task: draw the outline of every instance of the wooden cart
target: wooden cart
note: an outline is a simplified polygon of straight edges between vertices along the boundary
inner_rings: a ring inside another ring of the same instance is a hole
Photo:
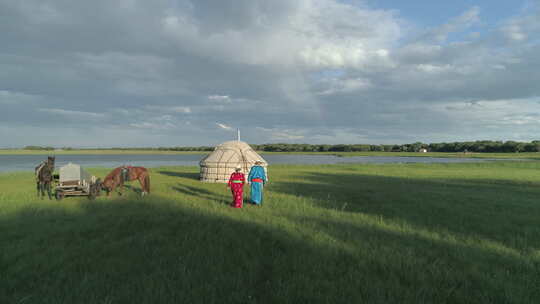
[[[100,180],[86,172],[80,165],[69,163],[59,169],[59,175],[58,184],[55,188],[55,195],[56,199],[60,200],[68,196],[86,196],[90,199],[93,199],[100,194]]]

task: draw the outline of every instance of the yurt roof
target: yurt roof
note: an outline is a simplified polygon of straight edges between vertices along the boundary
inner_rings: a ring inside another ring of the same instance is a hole
[[[268,164],[265,160],[250,147],[247,143],[239,141],[229,141],[217,146],[213,152],[200,161],[200,180],[204,182],[227,182],[230,176],[238,166],[245,173],[249,172],[249,171],[256,161],[261,161],[262,165],[266,172],[266,168]]]
[[[260,160],[265,167],[268,163],[258,154],[246,143],[241,141],[228,141],[217,146],[213,152],[206,157],[201,160],[200,164],[223,163],[253,163]]]

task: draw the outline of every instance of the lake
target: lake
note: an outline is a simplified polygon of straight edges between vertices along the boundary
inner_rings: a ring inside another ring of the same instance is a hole
[[[91,154],[83,154],[79,155],[56,155],[56,166],[57,168],[70,162],[75,163],[87,168],[94,167],[101,167],[112,168],[124,165],[132,165],[148,167],[179,166],[197,166],[199,162],[204,156],[203,154],[174,154],[170,155],[148,154],[125,155],[111,154],[103,154],[99,155]],[[275,164],[327,164],[350,163],[448,163],[481,162],[489,159],[459,158],[408,157],[366,156],[342,157],[331,155],[273,154],[270,154],[262,156],[270,165]],[[45,155],[0,155],[0,172],[21,171],[33,171],[35,166],[47,158]]]

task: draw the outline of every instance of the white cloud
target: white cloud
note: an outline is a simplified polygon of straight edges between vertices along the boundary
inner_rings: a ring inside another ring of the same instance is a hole
[[[518,24],[510,24],[501,28],[501,31],[505,37],[509,39],[509,40],[518,41],[518,42],[526,39],[528,35],[526,35]]]
[[[177,129],[180,124],[173,115],[164,114],[166,115],[163,115],[145,118],[144,120],[135,122],[129,123],[129,126],[142,129],[155,130],[161,130],[165,131],[170,130]]]
[[[288,134],[290,133],[280,132],[273,132],[271,136],[271,140],[297,140],[305,138],[306,137],[302,135]]]
[[[176,106],[177,107],[172,107],[172,111],[176,112],[177,113],[190,113],[192,112],[190,107]]]
[[[381,65],[387,59],[389,51],[382,49],[380,50],[366,51],[362,44],[347,46],[329,44],[315,47],[308,47],[300,52],[300,56],[306,65],[321,68],[342,68],[349,67],[362,68],[366,64],[378,61]]]
[[[106,115],[102,113],[98,113],[81,111],[67,110],[63,109],[51,108],[41,108],[37,111],[44,112],[51,114],[61,115],[66,117],[77,118],[85,118],[89,119],[104,118]]]
[[[450,33],[461,31],[475,24],[480,22],[480,9],[478,6],[474,6],[459,16],[453,19],[449,22],[431,30],[423,37],[423,39],[432,40],[440,43],[445,41]]]
[[[540,125],[540,114],[535,114],[537,115],[522,115],[506,116],[502,118],[501,124],[518,125]]]
[[[159,105],[145,105],[144,108],[149,111],[154,112],[175,113],[188,114],[192,113],[192,111],[191,107],[187,106],[179,106]]]
[[[374,86],[369,79],[363,78],[351,78],[347,79],[333,78],[330,79],[326,79],[320,82],[322,85],[326,87],[322,92],[318,93],[320,95],[331,95],[341,93],[351,93],[369,89]]]
[[[52,5],[47,3],[41,3],[38,5],[33,4],[35,3],[21,2],[17,5],[19,5],[19,11],[24,14],[27,20],[31,20],[33,25],[54,24],[65,24],[66,16],[62,14],[60,10],[56,8]]]
[[[271,141],[293,141],[298,140],[306,138],[302,133],[306,132],[302,130],[294,130],[283,128],[273,128],[255,127],[256,132],[261,136],[267,138]]]
[[[527,126],[535,128],[540,124],[540,115],[539,98],[527,98],[529,99],[499,100],[481,100],[470,102],[455,102],[438,105],[434,107],[440,111],[451,111],[447,114],[456,119],[460,118],[463,124],[479,127],[483,125],[488,126],[493,129],[498,127],[502,128],[510,125]],[[511,132],[511,129],[507,129],[506,132]]]
[[[449,64],[438,65],[430,64],[420,64],[416,66],[417,70],[427,73],[437,74],[444,73],[451,73],[466,74],[470,73],[474,71],[472,67],[464,65],[460,66],[456,66]]]
[[[38,96],[31,95],[18,92],[15,92],[7,90],[0,90],[0,104],[18,104],[27,103],[38,100]]]
[[[500,32],[502,33],[503,37],[507,39],[510,43],[522,43],[528,40],[532,34],[532,36],[538,38],[538,33],[540,30],[540,1],[537,5],[528,9],[530,13],[526,15],[522,16],[517,16],[506,20],[500,28]]]
[[[134,123],[128,124],[132,127],[143,129],[158,130],[168,130],[175,129],[176,127],[173,123],[169,122],[157,123],[159,122],[136,122],[138,123]]]
[[[233,128],[227,125],[220,123],[216,123],[217,126],[222,129],[227,130],[233,130]]]
[[[243,28],[237,28],[225,23],[218,28],[208,26],[182,11],[172,11],[162,19],[163,30],[168,37],[177,41],[179,47],[210,57],[228,61],[259,65],[295,65],[299,63],[308,67],[341,67],[370,65],[386,60],[388,53],[387,47],[401,35],[399,23],[391,12],[374,10],[330,0],[301,0],[293,2],[282,0],[276,0],[274,6],[252,3],[246,4],[247,8],[239,9],[239,14],[245,9],[255,18]],[[269,9],[281,7],[287,11],[273,12]],[[272,16],[272,18],[261,18],[264,16]]]
[[[211,95],[207,96],[207,98],[212,101],[227,103],[229,103],[231,102],[231,98],[229,96],[225,95]]]

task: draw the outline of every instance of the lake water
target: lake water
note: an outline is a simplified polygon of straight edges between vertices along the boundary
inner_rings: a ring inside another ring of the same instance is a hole
[[[148,167],[177,166],[197,166],[199,162],[204,156],[203,154],[147,155],[142,154],[138,155],[121,155],[115,154],[91,155],[80,154],[82,155],[56,155],[56,165],[57,168],[70,162],[78,164],[84,167],[101,167],[112,168],[124,165],[132,165]],[[327,164],[350,163],[452,163],[475,162],[487,161],[485,159],[461,158],[406,157],[354,156],[356,157],[339,157],[332,155],[304,155],[271,154],[262,156],[270,164]],[[33,171],[35,166],[47,158],[45,155],[0,155],[0,172],[19,171]]]

